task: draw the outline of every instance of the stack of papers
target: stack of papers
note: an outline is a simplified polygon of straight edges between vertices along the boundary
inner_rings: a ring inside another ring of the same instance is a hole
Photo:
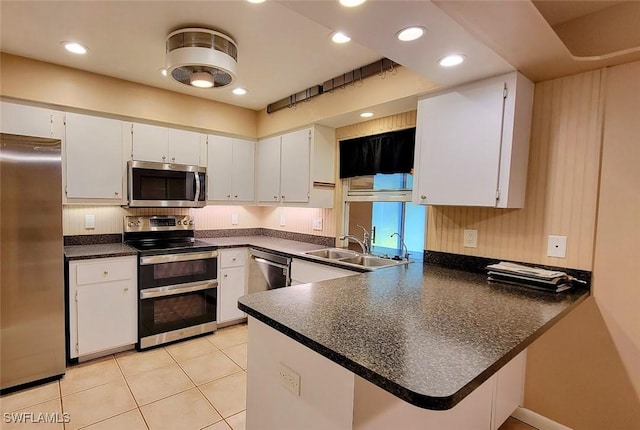
[[[487,266],[489,282],[496,282],[555,292],[560,292],[571,288],[571,282],[573,278],[564,272],[526,266],[508,262],[501,262]]]

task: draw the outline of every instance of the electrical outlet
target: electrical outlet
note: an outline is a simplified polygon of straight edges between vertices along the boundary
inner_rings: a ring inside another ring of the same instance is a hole
[[[238,223],[238,214],[236,213],[232,213],[231,218],[231,224],[233,225],[237,225]]]
[[[463,246],[467,248],[477,248],[477,230],[468,229],[464,229],[463,236],[464,236],[463,241]]]
[[[281,385],[291,392],[296,396],[300,396],[300,375],[280,362],[279,369],[279,378]]]
[[[91,214],[87,214],[86,216],[85,214],[85,229],[95,229],[95,215]]]
[[[322,230],[323,226],[323,219],[321,218],[314,218],[313,221],[313,230]]]
[[[548,243],[547,254],[549,257],[566,258],[566,252],[567,236],[562,236],[548,235]]]

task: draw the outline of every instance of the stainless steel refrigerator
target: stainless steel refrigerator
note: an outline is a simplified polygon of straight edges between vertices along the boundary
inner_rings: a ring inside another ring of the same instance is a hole
[[[24,384],[63,375],[65,371],[65,320],[62,215],[61,144],[59,140],[0,134],[0,319],[0,389],[4,390]]]

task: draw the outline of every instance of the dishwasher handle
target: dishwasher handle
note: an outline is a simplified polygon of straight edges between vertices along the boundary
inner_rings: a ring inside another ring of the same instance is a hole
[[[257,262],[266,264],[283,269],[289,270],[289,266],[281,264],[255,256],[251,256],[251,258],[255,260]]]

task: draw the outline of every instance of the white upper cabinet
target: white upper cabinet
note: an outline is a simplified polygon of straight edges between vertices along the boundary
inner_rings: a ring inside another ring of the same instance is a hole
[[[480,206],[506,208],[523,208],[524,202],[534,85],[517,71],[508,74],[469,84],[420,100],[418,104],[413,201],[418,204],[464,206]]]
[[[295,206],[318,207],[333,207],[333,202],[335,138],[334,129],[315,125],[313,127],[258,141],[257,179],[258,195],[258,203],[263,204],[278,204]]]
[[[0,111],[1,131],[4,133],[38,137],[62,139],[64,134],[64,125],[63,123],[64,113],[60,111],[5,102],[0,102]]]
[[[132,150],[133,160],[192,165],[201,165],[201,149],[202,139],[200,133],[145,124],[133,123],[132,128]]]
[[[280,186],[280,197],[282,203],[304,203],[309,201],[310,195],[310,160],[311,130],[305,129],[295,132],[286,134],[281,137]]]
[[[123,199],[123,123],[118,120],[70,113],[66,113],[65,158],[66,167],[65,184],[66,199],[106,199],[110,203],[122,203]]]
[[[254,180],[255,160],[255,141],[246,140],[214,135],[208,135],[208,160],[207,164],[208,186],[208,201],[217,202],[239,202],[246,203],[255,201],[255,184]]]
[[[261,140],[258,143],[257,176],[258,200],[261,203],[280,203],[280,145],[281,137],[277,136]]]

